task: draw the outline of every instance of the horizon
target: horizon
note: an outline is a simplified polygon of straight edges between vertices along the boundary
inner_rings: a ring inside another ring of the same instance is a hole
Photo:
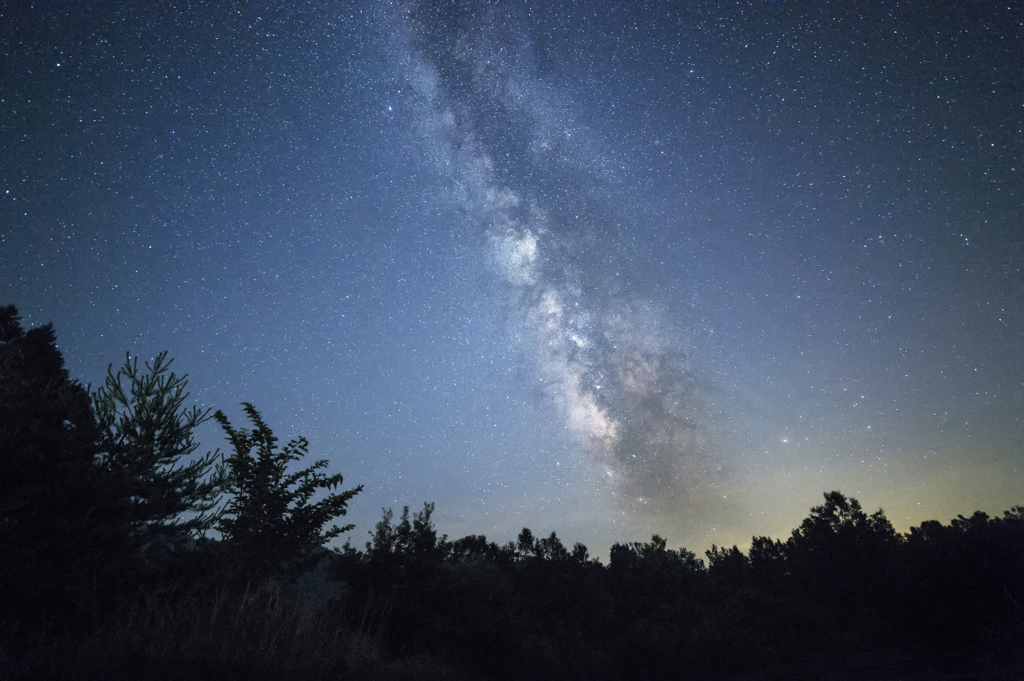
[[[348,507],[352,544],[362,547],[384,509],[436,504],[435,526],[451,539],[479,533],[502,545],[525,527],[606,558],[612,544],[662,537],[701,556],[713,545],[748,550],[752,535],[784,540],[828,490],[858,499],[867,514],[882,508],[897,532],[981,510],[997,518],[1024,498],[1024,241],[1022,203],[1024,24],[1012,8],[985,6],[954,13],[923,7],[631,7],[534,9],[345,3],[299,7],[69,7],[5,11],[0,173],[0,302],[17,305],[26,328],[52,322],[71,378],[97,387],[126,353],[143,361],[166,349],[198,404],[242,423],[240,402],[252,402],[282,442],[305,435],[311,457],[365,490]],[[208,423],[198,434],[205,449],[225,449],[221,430]]]

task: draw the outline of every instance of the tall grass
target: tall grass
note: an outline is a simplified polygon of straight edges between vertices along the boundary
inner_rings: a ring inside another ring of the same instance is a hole
[[[195,679],[210,676],[247,679],[344,678],[351,670],[373,666],[381,657],[378,643],[369,637],[345,630],[340,613],[341,603],[320,601],[274,582],[268,581],[242,589],[218,589],[210,592],[143,594],[114,623],[98,631],[78,648],[76,667],[91,675],[111,675],[115,678],[134,678],[139,674],[158,679]]]
[[[374,634],[346,627],[344,599],[322,600],[293,587],[268,581],[243,588],[218,588],[206,592],[142,594],[117,619],[82,642],[60,667],[71,672],[57,675],[69,679],[200,681],[205,679],[259,681],[364,679],[370,681],[454,680],[460,678],[445,662],[425,655],[388,660],[381,642],[381,624]]]

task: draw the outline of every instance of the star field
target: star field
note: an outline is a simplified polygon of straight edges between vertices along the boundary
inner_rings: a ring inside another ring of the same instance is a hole
[[[585,543],[595,552],[657,532],[698,552],[714,543],[746,547],[752,534],[785,535],[826,490],[838,489],[886,512],[898,529],[979,509],[994,513],[1020,503],[1024,480],[1024,179],[1024,8],[1018,3],[940,9],[910,3],[890,6],[554,5],[528,10],[486,3],[352,3],[301,6],[4,6],[0,23],[4,55],[0,84],[0,297],[33,325],[53,321],[71,375],[96,386],[126,352],[146,359],[168,349],[198,404],[239,416],[241,401],[253,402],[280,438],[307,436],[312,454],[367,490],[350,504],[353,542],[361,545],[383,508],[436,502],[438,528],[453,537],[474,533],[505,542],[523,527]],[[204,447],[224,447],[213,427],[202,432]]]

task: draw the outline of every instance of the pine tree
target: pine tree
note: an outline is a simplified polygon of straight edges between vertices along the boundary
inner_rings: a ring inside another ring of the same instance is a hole
[[[170,370],[171,361],[163,351],[141,373],[137,359],[126,358],[124,365],[115,373],[111,366],[104,384],[93,396],[93,404],[100,431],[100,464],[105,474],[119,484],[124,503],[120,520],[136,545],[141,548],[155,542],[173,542],[197,536],[213,526],[217,519],[216,508],[221,492],[222,481],[215,467],[221,458],[216,451],[194,458],[199,446],[193,436],[195,429],[210,418],[209,410],[185,409],[187,376],[178,376]]]

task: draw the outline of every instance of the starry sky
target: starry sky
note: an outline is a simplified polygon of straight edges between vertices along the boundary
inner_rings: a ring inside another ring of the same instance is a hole
[[[351,540],[360,547],[385,508],[436,502],[435,523],[452,538],[478,533],[504,543],[525,526],[606,555],[610,544],[661,535],[700,554],[712,544],[748,547],[752,534],[785,538],[827,490],[839,489],[873,511],[882,506],[898,530],[980,509],[995,514],[1024,501],[1024,9],[1020,1],[939,6],[916,3],[593,3],[495,3],[3,3],[0,13],[0,303],[17,305],[27,326],[53,322],[71,376],[97,387],[111,364],[168,350],[198,406],[223,409],[237,426],[245,423],[239,402],[252,401],[281,440],[306,435],[312,455],[366,490],[350,503]],[[199,433],[205,449],[224,448],[223,434],[209,424]]]

